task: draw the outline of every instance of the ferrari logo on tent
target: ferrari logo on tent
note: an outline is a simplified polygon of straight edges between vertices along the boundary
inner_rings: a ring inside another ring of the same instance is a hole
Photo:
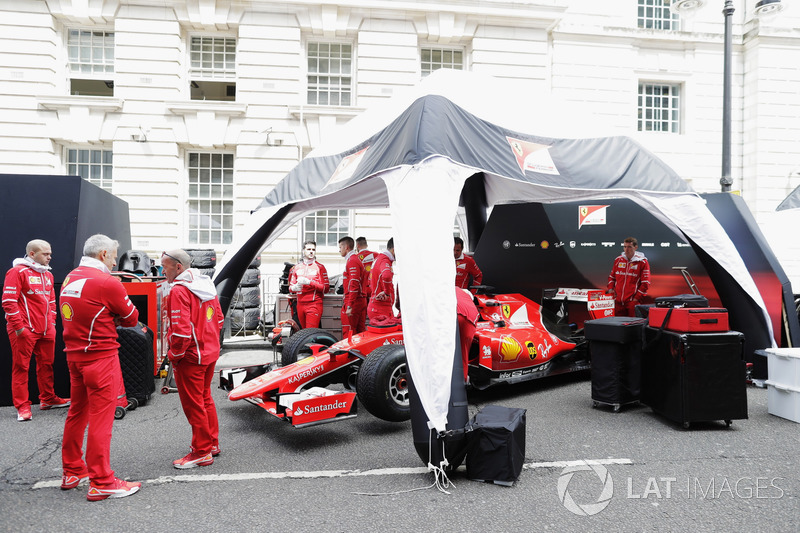
[[[342,159],[331,177],[327,182],[323,189],[328,187],[333,184],[345,181],[353,176],[360,163],[369,147],[366,147],[361,150]]]
[[[603,205],[585,206],[579,206],[578,230],[584,225],[606,225],[606,216],[608,205]]]
[[[523,172],[530,171],[544,174],[559,175],[560,173],[556,167],[549,153],[549,146],[520,140],[509,137],[506,138],[508,142],[520,168]]]

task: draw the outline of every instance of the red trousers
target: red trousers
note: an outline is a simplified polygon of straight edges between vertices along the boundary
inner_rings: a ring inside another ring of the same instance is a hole
[[[346,315],[346,306],[343,305],[341,311],[341,318],[343,338],[347,338],[351,332],[354,334],[360,333],[366,330],[366,317],[367,307],[366,298],[358,298],[351,303],[351,316]]]
[[[635,306],[639,303],[635,301],[631,301],[624,303],[619,301],[615,301],[615,316],[627,316],[631,317],[635,316]]]
[[[114,417],[122,376],[118,357],[114,355],[93,361],[85,362],[68,362],[71,384],[71,402],[65,423],[62,447],[62,462],[64,475],[84,476],[87,471],[92,483],[96,485],[106,485],[112,483],[115,477],[110,465],[110,447]],[[82,449],[87,426],[86,453],[84,462]]]
[[[199,365],[193,362],[181,359],[173,363],[175,381],[178,389],[179,397],[184,413],[192,429],[191,447],[195,453],[205,455],[211,452],[212,446],[218,446],[219,428],[216,407],[211,394],[211,384],[214,376],[215,364]]]
[[[459,314],[458,317],[458,325],[460,344],[462,356],[464,377],[465,383],[468,375],[468,366],[469,352],[472,342],[474,334],[476,330],[476,326],[465,317]]]
[[[320,324],[321,316],[323,308],[322,298],[311,302],[297,302],[297,311],[301,329],[302,328],[318,328]]]
[[[36,361],[36,374],[39,391],[39,400],[46,403],[55,401],[53,365],[55,341],[54,330],[52,336],[42,336],[32,332],[26,328],[23,334],[18,337],[13,330],[8,332],[12,353],[12,368],[11,387],[13,404],[17,409],[31,404],[29,397],[28,381],[31,358],[35,355]]]

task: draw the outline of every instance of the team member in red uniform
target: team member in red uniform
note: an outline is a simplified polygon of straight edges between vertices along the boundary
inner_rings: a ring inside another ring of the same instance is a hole
[[[479,317],[479,311],[474,303],[472,294],[468,290],[456,288],[457,312],[460,344],[462,357],[464,377],[465,384],[469,382],[468,377],[468,368],[469,352],[473,339]]]
[[[393,238],[390,238],[387,244],[387,250],[376,257],[370,272],[370,285],[371,297],[368,305],[367,314],[370,324],[374,325],[380,323],[395,322],[393,309],[396,299],[393,281],[393,275],[392,264],[395,260]]]
[[[650,284],[650,270],[649,263],[643,253],[637,251],[638,245],[637,239],[629,237],[624,240],[623,246],[624,250],[622,254],[616,258],[611,272],[609,276],[606,293],[615,295],[615,315],[620,316],[635,316],[635,306],[641,302],[648,292]]]
[[[352,237],[342,237],[338,242],[340,255],[346,258],[346,263],[343,275],[343,287],[344,295],[341,312],[342,332],[344,338],[348,337],[351,332],[355,334],[365,331],[366,327],[367,290],[368,280],[365,269],[354,248],[355,243]]]
[[[65,424],[62,448],[63,477],[61,488],[65,490],[74,488],[87,477],[91,480],[87,498],[91,501],[126,497],[140,490],[141,483],[127,482],[116,477],[110,466],[110,446],[115,409],[122,378],[119,359],[116,324],[131,328],[138,324],[138,312],[129,299],[121,282],[109,273],[116,263],[118,242],[98,233],[86,240],[80,265],[66,276],[60,295],[60,307],[63,323],[63,334],[71,384],[71,403]],[[84,461],[82,448],[88,424],[88,432]]]
[[[368,249],[368,244],[366,238],[362,236],[356,239],[356,252],[359,259],[364,266],[367,277],[367,280],[369,280],[371,269],[377,254],[376,254]],[[367,300],[370,298],[370,289],[368,281],[365,288]]]
[[[224,319],[214,285],[209,277],[201,274],[195,269],[190,269],[191,258],[183,249],[163,253],[161,261],[164,274],[171,286],[167,298],[166,308],[169,321],[167,336],[169,345],[168,356],[172,365],[182,407],[185,415],[192,428],[191,452],[183,458],[173,461],[173,466],[179,470],[214,464],[213,457],[219,454],[219,429],[217,412],[211,393],[211,384],[220,349],[220,334]]]
[[[13,266],[6,274],[3,291],[2,303],[7,323],[7,328],[12,354],[11,390],[18,421],[27,421],[32,419],[28,387],[28,380],[31,357],[35,355],[37,370],[37,379],[39,390],[40,410],[69,407],[69,400],[58,397],[54,391],[53,363],[54,359],[56,310],[56,302],[53,280],[49,265],[52,253],[50,244],[43,240],[29,241],[26,247],[26,256],[13,261]]]
[[[329,289],[329,281],[326,269],[323,265],[315,260],[316,245],[315,241],[306,241],[304,245],[303,260],[291,269],[289,279],[289,290],[296,296],[298,316],[301,328],[318,328],[323,308],[323,296]]]
[[[480,285],[482,281],[482,273],[473,258],[463,253],[464,243],[460,237],[454,237],[454,256],[456,264],[456,273],[455,284],[457,288],[467,289],[471,286],[476,285]]]

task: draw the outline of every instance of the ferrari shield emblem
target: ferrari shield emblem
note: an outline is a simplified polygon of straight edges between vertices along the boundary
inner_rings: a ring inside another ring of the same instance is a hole
[[[502,310],[503,316],[507,319],[510,317],[511,313],[511,306],[508,304],[503,304],[501,308]]]

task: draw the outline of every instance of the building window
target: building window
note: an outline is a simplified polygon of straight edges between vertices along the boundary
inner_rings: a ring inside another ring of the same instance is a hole
[[[680,20],[679,15],[671,12],[670,7],[672,0],[638,0],[638,13],[637,22],[639,28],[663,30],[678,30]]]
[[[189,154],[188,171],[189,192],[188,196],[189,218],[189,234],[188,239],[191,244],[228,244],[232,243],[233,225],[233,154],[209,153],[200,153],[194,152]]]
[[[308,44],[307,61],[308,59],[307,103],[314,105],[348,106],[352,105],[351,95],[352,91],[352,45],[339,43],[323,43],[313,42]]]
[[[223,37],[193,36],[190,43],[190,94],[192,100],[235,101],[236,87],[236,39]]]
[[[109,150],[93,149],[83,149],[71,148],[67,150],[67,174],[72,175],[77,175],[86,180],[102,188],[107,191],[111,192],[112,188],[113,160],[113,152]]]
[[[434,71],[443,68],[458,70],[464,70],[463,57],[463,51],[454,49],[432,48],[421,48],[421,71],[422,77],[425,77]]]
[[[339,239],[350,234],[350,221],[349,210],[343,209],[329,210],[319,211],[304,218],[304,224],[303,241],[312,240],[316,242],[318,247],[327,246],[336,247]]]
[[[680,115],[681,111],[680,100],[680,84],[639,83],[638,90],[638,131],[652,131],[659,132],[680,133]]]
[[[113,96],[114,52],[114,32],[69,29],[67,41],[69,62],[70,94],[77,95],[106,96]]]

